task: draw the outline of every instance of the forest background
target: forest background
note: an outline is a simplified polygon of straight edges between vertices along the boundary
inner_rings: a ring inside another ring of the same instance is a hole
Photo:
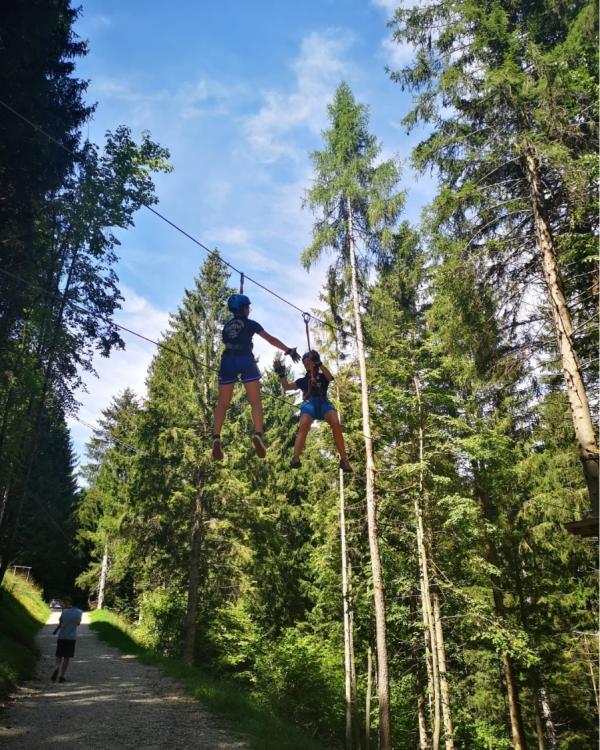
[[[67,2],[36,0],[3,10],[1,90],[0,441],[0,576],[12,564],[28,563],[49,594],[63,592],[75,584],[92,599],[129,617],[146,645],[242,683],[273,711],[312,731],[327,746],[402,748],[591,748],[597,743],[597,608],[594,541],[569,534],[564,523],[597,514],[597,327],[597,19],[593,4],[442,2],[394,9],[388,44],[403,45],[403,64],[380,74],[411,95],[402,126],[416,137],[410,168],[436,175],[435,195],[419,220],[406,214],[406,179],[389,143],[381,144],[366,106],[338,79],[328,92],[324,128],[312,153],[309,189],[295,196],[313,218],[297,260],[320,271],[321,284],[310,334],[337,377],[333,388],[355,472],[348,480],[339,475],[328,432],[314,427],[300,471],[288,468],[297,410],[262,357],[269,456],[259,463],[250,448],[248,408],[240,393],[231,408],[224,436],[227,456],[223,466],[210,461],[211,421],[226,299],[239,283],[212,247],[161,332],[143,392],[116,391],[89,439],[80,483],[66,419],[77,419],[79,390],[98,360],[124,345],[116,314],[123,299],[116,269],[138,210],[158,202],[155,181],[172,170],[167,144],[119,125],[96,145],[86,136],[93,109],[76,68],[87,47],[74,33],[77,13]]]

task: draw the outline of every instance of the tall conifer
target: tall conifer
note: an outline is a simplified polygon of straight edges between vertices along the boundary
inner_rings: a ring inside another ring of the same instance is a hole
[[[369,133],[367,107],[356,102],[348,85],[343,83],[338,87],[333,101],[328,110],[331,128],[323,133],[326,149],[312,153],[315,175],[314,184],[308,193],[306,203],[319,216],[313,230],[313,242],[301,256],[305,267],[310,268],[325,251],[332,251],[335,257],[334,264],[347,279],[354,313],[354,327],[361,385],[362,422],[366,459],[366,500],[375,606],[380,732],[380,745],[383,750],[391,748],[389,684],[384,589],[378,538],[374,454],[368,391],[368,382],[362,320],[362,307],[360,285],[374,258],[379,257],[391,241],[395,224],[403,205],[404,195],[395,191],[399,176],[398,166],[392,159],[376,164],[380,148],[375,137]]]

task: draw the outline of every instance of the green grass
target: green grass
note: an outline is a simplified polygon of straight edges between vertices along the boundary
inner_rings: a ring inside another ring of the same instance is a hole
[[[35,636],[48,617],[50,610],[43,600],[40,590],[31,582],[7,572],[0,593],[0,697],[4,698],[18,682],[33,675],[39,652],[35,644]]]
[[[161,656],[145,647],[136,640],[133,628],[117,615],[106,610],[98,610],[90,613],[91,627],[103,641],[129,655],[133,655],[144,664],[156,666],[164,673],[178,681],[187,692],[213,712],[225,719],[232,732],[244,739],[254,750],[323,750],[323,746],[294,726],[274,716],[249,693],[237,684],[230,681],[218,679],[184,663],[179,659]]]

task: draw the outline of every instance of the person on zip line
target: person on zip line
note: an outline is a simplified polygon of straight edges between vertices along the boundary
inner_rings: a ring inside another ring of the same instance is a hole
[[[223,453],[220,434],[233,393],[234,387],[239,377],[244,385],[252,413],[252,419],[255,431],[252,440],[257,456],[263,459],[266,455],[266,448],[263,439],[263,414],[259,383],[261,376],[254,357],[252,338],[257,334],[274,346],[280,349],[295,362],[300,362],[300,357],[295,348],[288,347],[277,338],[266,332],[258,322],[249,319],[251,300],[243,294],[234,294],[228,298],[227,306],[233,317],[225,323],[222,332],[224,347],[220,365],[218,381],[219,385],[218,398],[214,413],[212,459],[217,460],[223,459]]]
[[[274,363],[274,370],[279,377],[284,391],[301,390],[304,400],[301,407],[299,427],[295,441],[291,467],[295,469],[301,466],[300,456],[304,448],[307,435],[312,423],[316,419],[325,421],[330,425],[336,447],[340,456],[340,467],[345,473],[352,470],[347,458],[341,426],[337,412],[327,397],[327,392],[329,385],[333,379],[333,375],[321,361],[317,351],[312,350],[301,357],[306,371],[305,375],[291,383],[287,379],[286,367],[280,359],[276,359]]]

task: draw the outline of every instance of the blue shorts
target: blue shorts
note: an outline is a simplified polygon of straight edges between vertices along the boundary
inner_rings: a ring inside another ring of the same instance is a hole
[[[307,414],[312,417],[321,420],[323,420],[325,414],[330,411],[335,410],[333,405],[327,400],[314,397],[309,400],[304,401],[300,409],[301,414]]]
[[[222,356],[218,380],[219,384],[229,384],[237,382],[239,376],[241,376],[241,382],[246,383],[260,380],[261,376],[252,352],[239,353],[229,352],[224,352]]]

